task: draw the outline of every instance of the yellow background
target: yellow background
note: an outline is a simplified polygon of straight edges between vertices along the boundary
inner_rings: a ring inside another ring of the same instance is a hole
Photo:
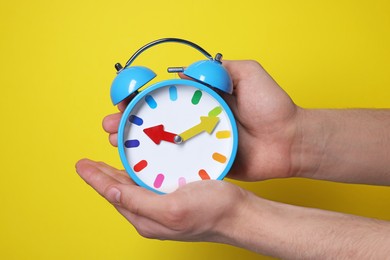
[[[141,237],[112,207],[81,180],[75,172],[74,165],[79,158],[88,157],[121,167],[117,151],[108,144],[106,135],[101,127],[101,120],[105,115],[116,111],[109,100],[109,86],[116,73],[112,65],[118,61],[125,63],[131,54],[145,43],[163,37],[180,37],[196,42],[211,53],[222,52],[226,59],[257,59],[300,106],[311,108],[390,107],[390,3],[384,0],[360,1],[331,0],[323,1],[221,1],[190,0],[184,1],[109,1],[95,0],[43,1],[4,1],[0,2],[0,88],[1,127],[0,224],[0,259],[253,259],[262,258],[250,252],[224,245],[147,240]],[[284,202],[390,220],[390,191],[388,187],[373,187],[361,185],[350,185],[298,179],[274,180],[251,184],[237,183],[266,198]],[[175,66],[184,65],[203,57],[195,51],[181,46],[159,46],[138,60],[159,71],[159,64]]]

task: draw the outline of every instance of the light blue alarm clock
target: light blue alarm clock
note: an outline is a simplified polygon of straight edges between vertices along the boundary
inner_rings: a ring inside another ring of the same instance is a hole
[[[231,94],[233,90],[232,81],[228,73],[221,63],[221,53],[214,58],[198,45],[186,40],[174,38],[165,38],[147,44],[134,53],[123,68],[118,62],[115,66],[117,70],[117,75],[111,86],[111,98],[114,106],[131,95],[132,99],[124,112],[119,125],[118,134],[118,146],[120,157],[126,171],[137,184],[155,192],[161,194],[173,192],[179,187],[191,182],[211,179],[222,180],[231,168],[237,152],[238,138],[237,126],[233,115],[229,107],[216,91],[220,91]],[[140,54],[150,47],[167,42],[186,44],[196,49],[205,55],[208,59],[195,62],[187,67],[169,67],[167,72],[180,72],[192,79],[174,79],[161,81],[141,89],[157,75],[147,67],[139,66],[130,66],[136,58]]]

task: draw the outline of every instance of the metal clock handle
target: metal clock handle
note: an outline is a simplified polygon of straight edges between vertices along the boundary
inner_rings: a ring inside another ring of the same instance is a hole
[[[143,52],[148,49],[156,45],[163,43],[170,42],[174,42],[183,44],[188,45],[196,49],[204,55],[210,60],[213,60],[213,58],[208,52],[198,45],[190,41],[178,38],[162,38],[149,43],[145,45],[135,52],[126,63],[124,67],[124,68],[118,63],[114,66],[118,71],[124,69],[131,65],[134,60]]]

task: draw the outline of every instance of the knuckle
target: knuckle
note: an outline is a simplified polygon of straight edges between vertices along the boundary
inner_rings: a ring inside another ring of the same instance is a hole
[[[113,204],[117,204],[120,202],[117,202],[112,193],[112,189],[116,188],[117,189],[115,185],[113,184],[111,184],[104,188],[102,195],[111,203]]]
[[[247,60],[248,64],[249,64],[253,66],[259,66],[260,65],[258,61],[254,60]]]
[[[262,68],[261,64],[257,61],[255,60],[248,60],[247,62],[248,66],[254,69]]]

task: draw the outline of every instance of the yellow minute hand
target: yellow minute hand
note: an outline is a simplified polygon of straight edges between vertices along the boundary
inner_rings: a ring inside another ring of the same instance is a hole
[[[210,117],[211,116],[201,116],[200,119],[201,122],[178,135],[181,137],[182,141],[185,141],[205,131],[206,132],[210,134],[211,134],[218,123],[219,122],[219,118],[214,116]]]

